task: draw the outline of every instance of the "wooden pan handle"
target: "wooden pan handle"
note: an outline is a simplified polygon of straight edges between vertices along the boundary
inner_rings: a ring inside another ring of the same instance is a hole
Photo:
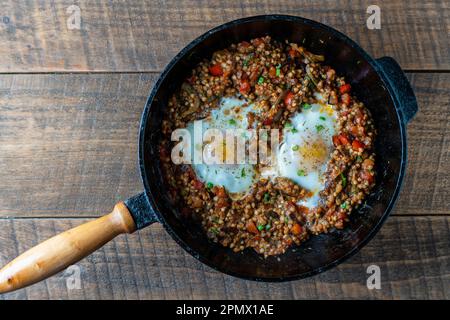
[[[116,205],[111,213],[95,220],[79,226],[55,236],[27,251],[5,266],[0,272],[0,293],[4,293],[22,288],[45,279],[55,274],[78,261],[87,256],[121,233],[133,233],[136,229],[134,221],[129,211],[122,201]]]

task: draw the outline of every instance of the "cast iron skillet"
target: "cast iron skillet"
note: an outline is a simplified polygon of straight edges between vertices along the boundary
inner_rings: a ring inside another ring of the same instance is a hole
[[[187,251],[205,264],[224,273],[247,279],[262,281],[283,281],[304,278],[324,271],[342,262],[356,252],[374,236],[390,213],[399,194],[407,160],[406,124],[418,110],[416,99],[408,81],[398,64],[391,58],[373,59],[353,41],[341,33],[327,26],[314,21],[298,17],[281,15],[264,15],[236,20],[217,27],[197,38],[172,59],[163,72],[150,94],[141,119],[139,139],[139,164],[145,192],[118,204],[112,213],[101,218],[57,236],[30,250],[15,260],[0,271],[0,292],[10,291],[41,280],[61,270],[87,255],[120,233],[130,233],[156,222],[162,223],[169,234]],[[180,218],[166,191],[160,168],[158,146],[161,136],[161,123],[168,99],[198,62],[230,44],[265,35],[280,40],[301,43],[315,54],[324,54],[327,63],[351,83],[353,91],[372,113],[378,133],[375,146],[377,157],[376,164],[377,184],[364,205],[352,213],[350,221],[345,229],[313,237],[298,247],[291,247],[285,254],[265,259],[250,249],[237,253],[209,241],[197,225]]]

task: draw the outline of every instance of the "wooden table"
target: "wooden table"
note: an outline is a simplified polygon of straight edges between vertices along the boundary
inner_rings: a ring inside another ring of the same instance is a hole
[[[165,64],[187,43],[213,26],[236,18],[266,13],[282,13],[302,16],[326,23],[349,35],[374,57],[393,56],[407,73],[417,95],[420,111],[408,127],[408,152],[409,164],[402,192],[394,212],[374,239],[356,255],[338,267],[312,278],[294,282],[274,284],[245,281],[221,274],[203,265],[186,253],[156,224],[131,236],[122,236],[78,264],[81,272],[81,289],[68,289],[68,274],[63,273],[29,288],[1,296],[0,299],[182,299],[216,299],[395,298],[450,299],[450,55],[449,51],[450,11],[448,1],[386,1],[381,4],[381,30],[368,30],[366,9],[373,1],[300,1],[288,0],[266,1],[189,1],[185,0],[155,1],[40,1],[0,0],[0,171],[2,175],[0,194],[0,264],[4,264],[26,249],[59,232],[110,211],[114,203],[142,191],[138,173],[136,142],[139,118],[148,93]],[[368,290],[366,268],[373,263],[381,268],[381,290]],[[81,29],[68,30],[66,9],[75,2],[81,10]]]

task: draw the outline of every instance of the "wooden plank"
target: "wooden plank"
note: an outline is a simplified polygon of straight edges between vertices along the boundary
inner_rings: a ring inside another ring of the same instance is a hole
[[[109,212],[115,202],[138,193],[142,189],[137,168],[137,139],[140,115],[145,104],[146,97],[155,79],[154,75],[134,75],[117,74],[113,75],[35,75],[3,76],[0,80],[0,110],[0,168],[5,180],[0,192],[2,201],[2,216],[63,216],[96,215]]]
[[[80,269],[80,289],[67,289],[72,272],[60,273],[47,281],[19,291],[0,296],[0,299],[249,299],[352,299],[450,299],[450,260],[449,229],[450,217],[391,217],[372,241],[351,259],[337,267],[315,277],[288,283],[261,283],[242,280],[221,274],[203,265],[188,254],[175,243],[160,225],[154,225],[134,235],[122,236],[77,264]],[[0,224],[0,264],[4,264],[21,252],[58,232],[82,223],[83,219],[1,219]],[[368,275],[366,271],[369,265],[379,265],[381,272],[381,290],[369,290],[366,285]]]
[[[116,201],[126,199],[142,190],[137,165],[137,138],[140,114],[145,103],[147,95],[157,76],[153,74],[119,74],[71,75],[67,74],[47,75],[3,75],[0,79],[0,169],[2,173],[2,186],[0,190],[0,217],[62,217],[97,216],[110,211]],[[409,75],[419,100],[420,111],[408,127],[409,143],[409,162],[403,190],[394,214],[422,215],[435,214],[450,214],[449,202],[450,184],[450,74],[443,73],[431,74],[418,73]]]
[[[369,16],[365,11],[373,2],[369,0],[355,2],[350,0],[327,1],[262,0],[228,1],[213,0],[209,1],[179,0],[155,1],[123,1],[117,0],[77,1],[81,15],[80,29],[69,30],[66,23],[70,16],[66,9],[75,2],[67,0],[44,1],[2,0],[0,4],[1,9],[0,26],[0,72],[106,71],[159,71],[182,48],[193,39],[211,28],[227,21],[243,17],[268,13],[276,13],[303,16],[329,25],[350,36],[375,57],[389,55],[397,59],[403,68],[425,70],[450,69],[449,42],[449,3],[445,1],[385,1],[379,5],[381,10],[381,30],[368,30],[366,22]]]
[[[450,83],[450,74],[412,74],[408,75],[418,99],[419,111],[407,128],[408,140],[408,166],[402,192],[395,212],[399,214],[450,214]]]

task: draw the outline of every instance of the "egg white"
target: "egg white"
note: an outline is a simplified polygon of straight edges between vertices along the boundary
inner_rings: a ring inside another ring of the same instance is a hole
[[[247,163],[243,164],[221,164],[193,163],[192,166],[197,176],[202,182],[216,186],[223,186],[229,193],[242,193],[248,190],[255,181],[256,175],[255,166]],[[248,129],[249,125],[247,115],[250,112],[258,113],[259,111],[254,104],[249,104],[244,100],[229,97],[225,97],[220,100],[219,108],[212,110],[210,116],[202,121],[203,133],[208,129],[217,129],[223,132],[228,129],[234,130],[239,129]],[[194,124],[192,122],[187,125],[187,129],[193,138],[193,132]],[[209,163],[208,154],[206,151],[204,161]],[[247,135],[245,139],[252,139],[251,135]],[[211,143],[204,148],[212,148]],[[196,146],[193,143],[194,149],[202,146]]]

